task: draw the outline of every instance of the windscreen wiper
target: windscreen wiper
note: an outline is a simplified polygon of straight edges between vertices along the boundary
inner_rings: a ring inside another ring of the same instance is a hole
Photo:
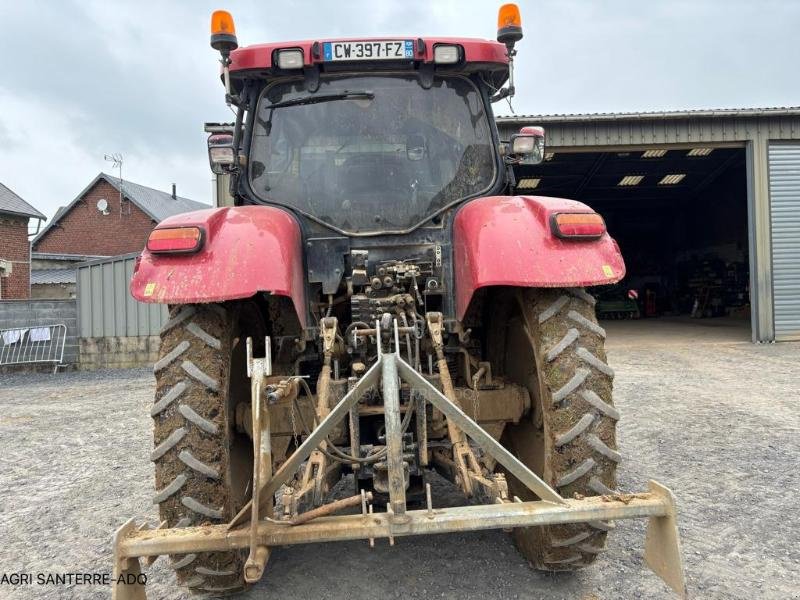
[[[279,108],[293,106],[314,104],[339,100],[352,99],[374,99],[374,93],[367,91],[350,91],[346,90],[340,93],[315,95],[306,96],[283,101],[272,104],[264,107],[269,110]]]
[[[352,91],[344,90],[343,92],[332,94],[311,95],[278,102],[264,107],[270,113],[266,121],[259,117],[258,120],[265,129],[265,135],[271,134],[272,121],[275,109],[286,107],[321,103],[340,100],[355,99],[374,99],[374,93],[370,91]]]

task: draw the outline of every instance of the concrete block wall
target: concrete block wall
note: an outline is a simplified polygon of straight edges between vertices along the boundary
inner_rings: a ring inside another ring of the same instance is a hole
[[[77,308],[75,299],[70,300],[38,300],[0,301],[0,329],[42,325],[65,324],[67,331],[64,352],[64,364],[75,366],[79,358],[78,347]],[[19,369],[23,367],[9,367],[9,369]]]
[[[109,368],[128,368],[148,366],[152,366],[158,358],[160,343],[160,336],[142,336],[134,337],[111,336],[107,337],[79,338],[80,370],[95,370]]]
[[[95,370],[109,368],[126,368],[152,366],[158,358],[160,343],[160,336],[112,337],[79,338],[78,333],[76,300],[46,300],[0,301],[0,329],[64,323],[67,329],[64,353],[64,363],[70,367],[85,370]],[[0,373],[25,370],[37,370],[37,366],[18,366],[0,367]]]

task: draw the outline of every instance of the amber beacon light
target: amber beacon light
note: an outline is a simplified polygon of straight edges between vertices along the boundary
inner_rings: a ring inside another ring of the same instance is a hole
[[[211,22],[211,47],[220,52],[224,55],[236,49],[238,46],[233,18],[229,12],[221,10],[217,10],[212,13]]]
[[[509,3],[501,6],[498,15],[498,23],[497,40],[501,43],[511,46],[523,38],[521,17],[519,7],[515,4]]]

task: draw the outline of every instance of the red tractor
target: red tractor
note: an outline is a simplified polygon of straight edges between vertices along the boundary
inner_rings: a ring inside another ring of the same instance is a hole
[[[213,14],[211,46],[220,51],[227,103],[236,108],[236,122],[228,132],[211,134],[208,150],[213,171],[230,179],[231,205],[170,217],[154,229],[132,277],[131,292],[138,301],[169,304],[170,317],[162,332],[161,356],[155,365],[154,437],[155,497],[163,523],[154,530],[125,523],[115,540],[116,597],[140,597],[139,558],[167,555],[180,583],[199,593],[237,592],[262,577],[271,548],[285,544],[375,538],[494,528],[510,529],[520,551],[537,568],[553,571],[577,570],[596,561],[617,518],[650,517],[646,561],[679,594],[684,587],[672,494],[654,481],[648,493],[622,495],[616,491],[618,411],[612,403],[613,372],[604,355],[605,330],[597,323],[593,298],[584,288],[618,282],[625,272],[623,260],[600,215],[577,201],[515,194],[514,165],[542,161],[545,133],[531,126],[502,141],[493,120],[492,103],[513,95],[513,58],[523,30],[516,5],[501,7],[497,40],[413,37],[268,43],[238,48],[232,17],[222,10]],[[465,507],[440,508],[429,483],[441,475],[463,491]]]

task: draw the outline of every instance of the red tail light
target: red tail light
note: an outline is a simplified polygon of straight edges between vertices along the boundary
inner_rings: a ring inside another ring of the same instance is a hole
[[[557,237],[562,238],[592,239],[601,237],[606,231],[605,223],[601,215],[594,213],[558,213],[552,216],[551,225],[554,233]]]
[[[151,232],[146,245],[148,250],[155,253],[190,253],[198,251],[202,247],[203,239],[203,230],[198,227],[180,227],[178,228],[171,228],[155,229]]]

